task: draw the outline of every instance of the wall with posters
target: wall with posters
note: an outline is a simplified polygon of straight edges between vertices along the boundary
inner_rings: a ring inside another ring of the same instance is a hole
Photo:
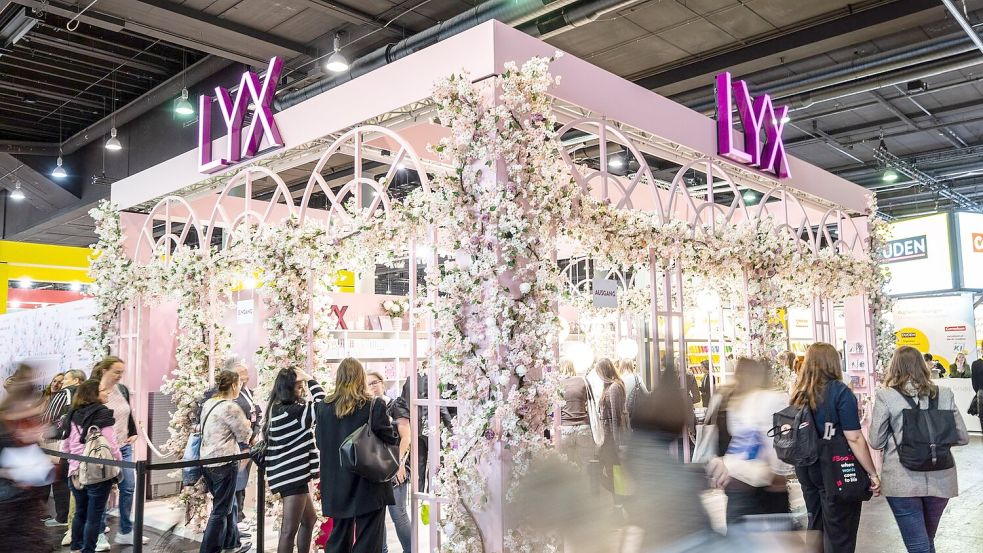
[[[95,302],[92,298],[30,310],[0,315],[0,376],[5,379],[22,363],[32,364],[39,372],[39,383],[48,383],[54,374],[70,369],[82,369],[88,373],[95,361],[90,352],[85,351],[81,332],[94,326]]]
[[[892,223],[892,238],[883,249],[884,263],[891,271],[892,277],[887,288],[888,293],[894,295],[953,290],[955,283],[953,279],[954,265],[950,244],[949,225],[950,214],[942,213],[930,216],[899,221]]]
[[[897,335],[897,344],[915,347],[924,353],[931,353],[947,367],[951,363],[958,352],[965,352],[968,359],[975,359],[977,355],[976,340],[976,329],[972,293],[958,293],[953,294],[927,297],[899,299],[896,303],[893,312],[894,323]]]

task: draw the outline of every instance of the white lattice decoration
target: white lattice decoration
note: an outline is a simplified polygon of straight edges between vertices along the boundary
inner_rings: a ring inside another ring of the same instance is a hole
[[[168,196],[157,203],[148,216],[138,235],[134,256],[134,262],[139,265],[148,263],[156,256],[162,256],[166,267],[170,264],[171,254],[175,248],[185,245],[193,229],[199,245],[204,243],[200,220],[192,207],[184,198],[176,196]],[[159,239],[154,239],[154,227],[156,222],[162,222],[164,226],[164,233]],[[180,232],[176,233],[175,226],[180,226]]]
[[[228,181],[219,195],[207,226],[206,243],[210,245],[216,228],[222,228],[225,233],[230,233],[243,224],[252,227],[261,228],[278,224],[297,213],[290,190],[281,178],[270,169],[260,166],[250,166],[241,171]],[[273,194],[269,201],[253,199],[254,182],[258,178],[270,178],[274,184]],[[243,187],[243,194],[237,195],[232,194],[239,186]],[[284,212],[278,215],[278,206],[282,206]],[[229,207],[237,208],[230,212]],[[262,211],[256,210],[258,206]]]

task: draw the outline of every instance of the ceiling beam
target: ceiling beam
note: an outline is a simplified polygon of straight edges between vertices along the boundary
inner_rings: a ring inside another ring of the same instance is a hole
[[[305,4],[309,7],[334,16],[352,23],[368,25],[378,29],[384,30],[394,35],[403,37],[410,36],[419,31],[410,29],[394,23],[389,23],[373,15],[332,0],[305,0]]]
[[[174,21],[184,29],[198,29],[226,41],[238,40],[241,44],[243,36],[248,38],[248,42],[254,46],[261,46],[277,55],[285,57],[294,57],[307,55],[306,45],[213,15],[209,14],[202,10],[176,4],[167,0],[125,0],[128,5],[141,5],[145,7],[144,11],[149,17],[149,21],[161,22],[166,21]],[[134,19],[138,18],[136,13],[123,15],[128,15]]]
[[[24,94],[33,94],[37,96],[55,99],[64,102],[68,102],[93,108],[95,110],[102,110],[103,106],[99,103],[87,100],[73,96],[51,91],[46,89],[42,86],[23,86],[13,83],[6,81],[0,81],[0,89],[5,89]]]
[[[114,32],[129,31],[137,35],[163,40],[171,44],[218,56],[228,60],[249,65],[260,66],[266,64],[271,56],[266,55],[268,49],[257,50],[255,42],[244,41],[241,35],[226,32],[207,40],[201,38],[208,34],[201,24],[191,27],[175,23],[171,29],[163,27],[157,19],[149,16],[146,21],[130,20],[98,10],[104,3],[100,2],[78,17],[74,4],[56,0],[13,0],[13,2],[35,9],[42,10],[67,18],[76,18],[83,23]],[[233,45],[249,44],[244,48],[238,48]]]
[[[850,33],[926,10],[940,7],[937,0],[896,0],[885,2],[865,10],[858,10],[854,4],[823,16],[820,22],[808,21],[793,28],[779,31],[760,38],[742,42],[656,68],[648,76],[632,79],[635,83],[648,89],[654,89],[678,82],[711,74],[783,52]]]
[[[141,70],[161,76],[166,76],[169,72],[166,68],[128,57],[115,54],[108,51],[86,46],[80,43],[73,43],[63,39],[51,37],[40,34],[32,34],[27,37],[31,43],[35,43],[78,54]]]

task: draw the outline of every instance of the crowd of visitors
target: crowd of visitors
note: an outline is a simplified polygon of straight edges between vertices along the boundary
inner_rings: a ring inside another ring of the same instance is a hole
[[[633,362],[598,359],[586,374],[578,374],[569,359],[561,362],[563,402],[559,410],[559,448],[625,522],[638,516],[640,473],[653,470],[689,479],[672,467],[690,450],[692,462],[704,464],[707,485],[725,495],[728,533],[767,520],[791,527],[790,482],[799,485],[808,515],[805,525],[814,550],[839,553],[855,552],[863,503],[872,496],[884,495],[909,553],[935,552],[934,539],[948,501],[959,493],[952,447],[968,444],[968,433],[951,389],[934,384],[937,364],[912,347],[898,347],[883,377],[864,433],[857,397],[843,377],[841,354],[831,344],[815,343],[801,356],[783,353],[775,363],[744,357],[725,360],[732,377],[723,381],[708,362],[681,375],[667,362],[652,388]],[[411,379],[417,379],[419,397],[426,397],[428,383],[424,375],[410,375],[397,397],[386,396],[386,377],[347,358],[337,368],[331,393],[302,369],[280,369],[265,403],[248,388],[249,370],[242,362],[231,361],[215,377],[215,384],[202,399],[195,435],[202,461],[251,452],[251,459],[204,464],[201,476],[212,500],[200,547],[202,553],[248,552],[254,522],[245,518],[245,491],[253,458],[263,464],[271,492],[281,500],[277,553],[310,553],[319,513],[332,519],[327,552],[388,553],[385,530],[387,510],[403,553],[411,552],[408,500],[413,446],[417,447],[421,491],[426,484],[427,434],[411,430]],[[47,527],[66,527],[63,544],[75,552],[109,551],[107,514],[110,504],[118,505],[116,544],[133,544],[134,470],[90,461],[47,457],[39,447],[107,461],[131,461],[138,434],[128,389],[121,383],[127,367],[118,357],[106,357],[94,366],[89,376],[76,369],[57,375],[39,392],[33,368],[22,365],[6,382],[0,409],[0,457],[34,456],[33,471],[22,460],[15,471],[6,461],[0,471],[0,532],[15,551],[48,551],[42,542],[24,537]],[[969,366],[961,353],[947,372],[950,377],[972,377],[976,408],[983,400],[983,360]],[[376,465],[362,467],[348,451],[375,446]],[[441,423],[451,426],[453,413],[440,407]],[[312,485],[320,480],[320,506],[314,502]],[[781,416],[793,416],[797,426],[779,424]],[[43,505],[51,498],[54,515],[45,516]],[[701,405],[702,423],[698,425],[693,405]],[[655,450],[663,460],[653,464]]]

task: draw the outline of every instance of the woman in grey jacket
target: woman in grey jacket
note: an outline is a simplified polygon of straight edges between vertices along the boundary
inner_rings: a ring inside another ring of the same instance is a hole
[[[901,464],[897,449],[903,434],[903,411],[911,407],[902,393],[915,400],[923,408],[927,407],[931,398],[937,398],[938,409],[953,411],[960,446],[968,443],[968,432],[957,408],[951,389],[934,385],[919,351],[906,345],[896,351],[888,368],[883,388],[877,390],[870,431],[871,448],[883,450],[884,455],[881,478],[883,491],[897,522],[908,553],[935,553],[934,540],[941,516],[949,499],[958,495],[958,488],[956,468],[925,472],[909,470]]]

